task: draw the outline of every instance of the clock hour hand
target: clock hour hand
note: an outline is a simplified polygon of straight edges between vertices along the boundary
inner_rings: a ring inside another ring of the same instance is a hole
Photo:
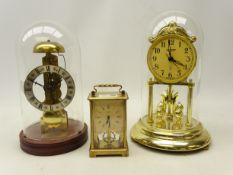
[[[172,57],[168,57],[168,59],[171,63],[172,62],[176,64],[184,67],[185,65],[179,61],[176,60]]]
[[[185,65],[179,61],[174,59],[174,62],[179,65],[184,67]]]

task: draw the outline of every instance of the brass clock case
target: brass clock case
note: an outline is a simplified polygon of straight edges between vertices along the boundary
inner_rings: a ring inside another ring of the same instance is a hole
[[[113,84],[102,84],[94,86],[94,91],[91,92],[88,98],[90,102],[91,127],[91,143],[89,153],[90,157],[102,156],[107,155],[115,155],[128,156],[128,152],[127,135],[126,133],[127,129],[127,112],[126,103],[128,96],[126,92],[121,90],[121,85]],[[120,87],[120,91],[97,91],[97,88],[114,88],[116,87]]]

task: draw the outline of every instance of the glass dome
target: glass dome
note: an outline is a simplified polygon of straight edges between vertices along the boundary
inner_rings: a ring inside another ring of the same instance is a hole
[[[174,11],[170,11],[162,14],[153,20],[145,35],[145,43],[143,43],[142,76],[142,107],[141,118],[134,126],[131,131],[131,136],[133,140],[143,145],[157,149],[169,151],[187,151],[196,150],[208,146],[210,142],[210,138],[208,132],[203,128],[198,116],[198,98],[200,82],[203,39],[203,33],[201,27],[189,16],[181,12]],[[194,139],[190,139],[198,130],[199,136]],[[187,137],[188,139],[181,139]]]
[[[87,138],[87,128],[83,120],[81,66],[81,55],[78,41],[75,38],[66,28],[54,23],[45,21],[36,23],[27,28],[20,36],[16,47],[19,71],[21,99],[21,113],[24,127],[20,135],[21,148],[28,153],[39,155],[51,155],[66,152],[76,148],[85,142]],[[68,144],[73,146],[63,146]]]

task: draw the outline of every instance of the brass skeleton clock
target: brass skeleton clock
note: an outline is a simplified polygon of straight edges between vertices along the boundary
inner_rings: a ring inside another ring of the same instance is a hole
[[[66,35],[61,28],[54,24],[45,22],[37,23],[30,27],[22,36],[19,41],[19,62],[21,94],[21,108],[24,128],[21,131],[19,135],[21,149],[27,153],[35,155],[44,156],[60,154],[76,149],[86,142],[87,138],[87,125],[81,120],[82,114],[81,109],[81,93],[79,73],[78,54],[79,50],[76,41],[72,39],[71,35]]]
[[[37,67],[32,70],[27,76],[24,83],[24,92],[27,99],[30,104],[39,110],[43,111],[43,115],[40,121],[41,128],[41,132],[46,134],[50,130],[67,129],[68,125],[68,117],[67,113],[64,108],[70,104],[75,94],[75,86],[74,81],[70,74],[63,68],[58,65],[58,60],[57,56],[53,54],[57,52],[61,53],[65,52],[63,46],[55,42],[48,41],[46,42],[41,42],[37,44],[34,48],[34,53],[46,53],[42,60],[43,65]],[[44,90],[45,98],[43,101],[38,100],[34,92],[35,87],[33,86],[38,86]],[[62,94],[61,87],[61,83],[64,79],[65,85],[66,83],[67,89],[66,94],[63,99],[61,98]],[[43,76],[43,83],[36,82],[39,76]]]
[[[127,93],[121,89],[121,85],[113,84],[101,84],[94,86],[95,90],[91,92],[88,98],[90,102],[91,118],[91,138],[90,153],[90,157],[94,157],[100,155],[117,155],[128,156],[128,150],[126,130],[126,101],[128,98]],[[120,87],[120,91],[110,91],[112,92],[104,91],[97,91],[97,88],[112,88],[115,87]]]
[[[176,152],[199,150],[197,149],[205,148],[210,144],[210,137],[207,131],[203,127],[201,123],[193,116],[193,90],[195,86],[195,82],[190,78],[189,78],[196,66],[197,60],[197,56],[196,49],[193,43],[196,41],[196,37],[188,35],[187,31],[175,22],[171,21],[159,30],[156,36],[150,37],[149,40],[151,44],[148,51],[147,58],[147,64],[149,69],[153,76],[153,78],[149,78],[148,83],[148,113],[139,120],[134,126],[131,131],[131,136],[133,140],[143,145],[156,149],[168,151],[178,151]],[[156,105],[154,103],[156,90],[160,86],[167,87],[161,95],[160,100]],[[181,92],[181,88],[186,89],[187,94],[186,102],[183,104],[178,101],[178,97]],[[175,90],[179,88],[180,92]]]

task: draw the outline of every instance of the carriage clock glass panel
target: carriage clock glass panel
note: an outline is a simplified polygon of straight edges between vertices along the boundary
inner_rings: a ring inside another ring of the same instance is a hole
[[[74,36],[66,29],[60,25],[49,22],[38,22],[26,29],[19,38],[17,45],[17,54],[21,92],[21,111],[24,127],[20,134],[20,144],[22,149],[27,153],[39,155],[52,155],[70,151],[82,145],[87,140],[87,127],[83,121],[82,102],[81,59],[79,45]]]
[[[135,124],[131,130],[131,136],[134,141],[145,146],[160,150],[181,152],[199,150],[197,149],[208,148],[210,141],[210,135],[200,122],[198,112],[198,93],[200,77],[201,57],[203,42],[203,36],[202,31],[199,25],[195,23],[193,19],[185,14],[178,12],[171,11],[161,15],[153,21],[148,34],[149,42],[145,46],[145,54],[147,57],[144,61],[148,68],[144,68],[144,82],[142,93],[142,104],[147,104],[142,107],[142,115],[139,121]]]
[[[91,138],[90,153],[90,157],[94,157],[100,155],[118,155],[127,156],[128,154],[127,138],[126,131],[127,122],[126,110],[127,112],[126,103],[128,97],[126,92],[122,90],[122,86],[117,84],[100,84],[94,86],[94,91],[91,92],[88,98],[90,102],[91,126]],[[114,91],[100,91],[99,92],[100,88],[120,88],[120,90]]]

